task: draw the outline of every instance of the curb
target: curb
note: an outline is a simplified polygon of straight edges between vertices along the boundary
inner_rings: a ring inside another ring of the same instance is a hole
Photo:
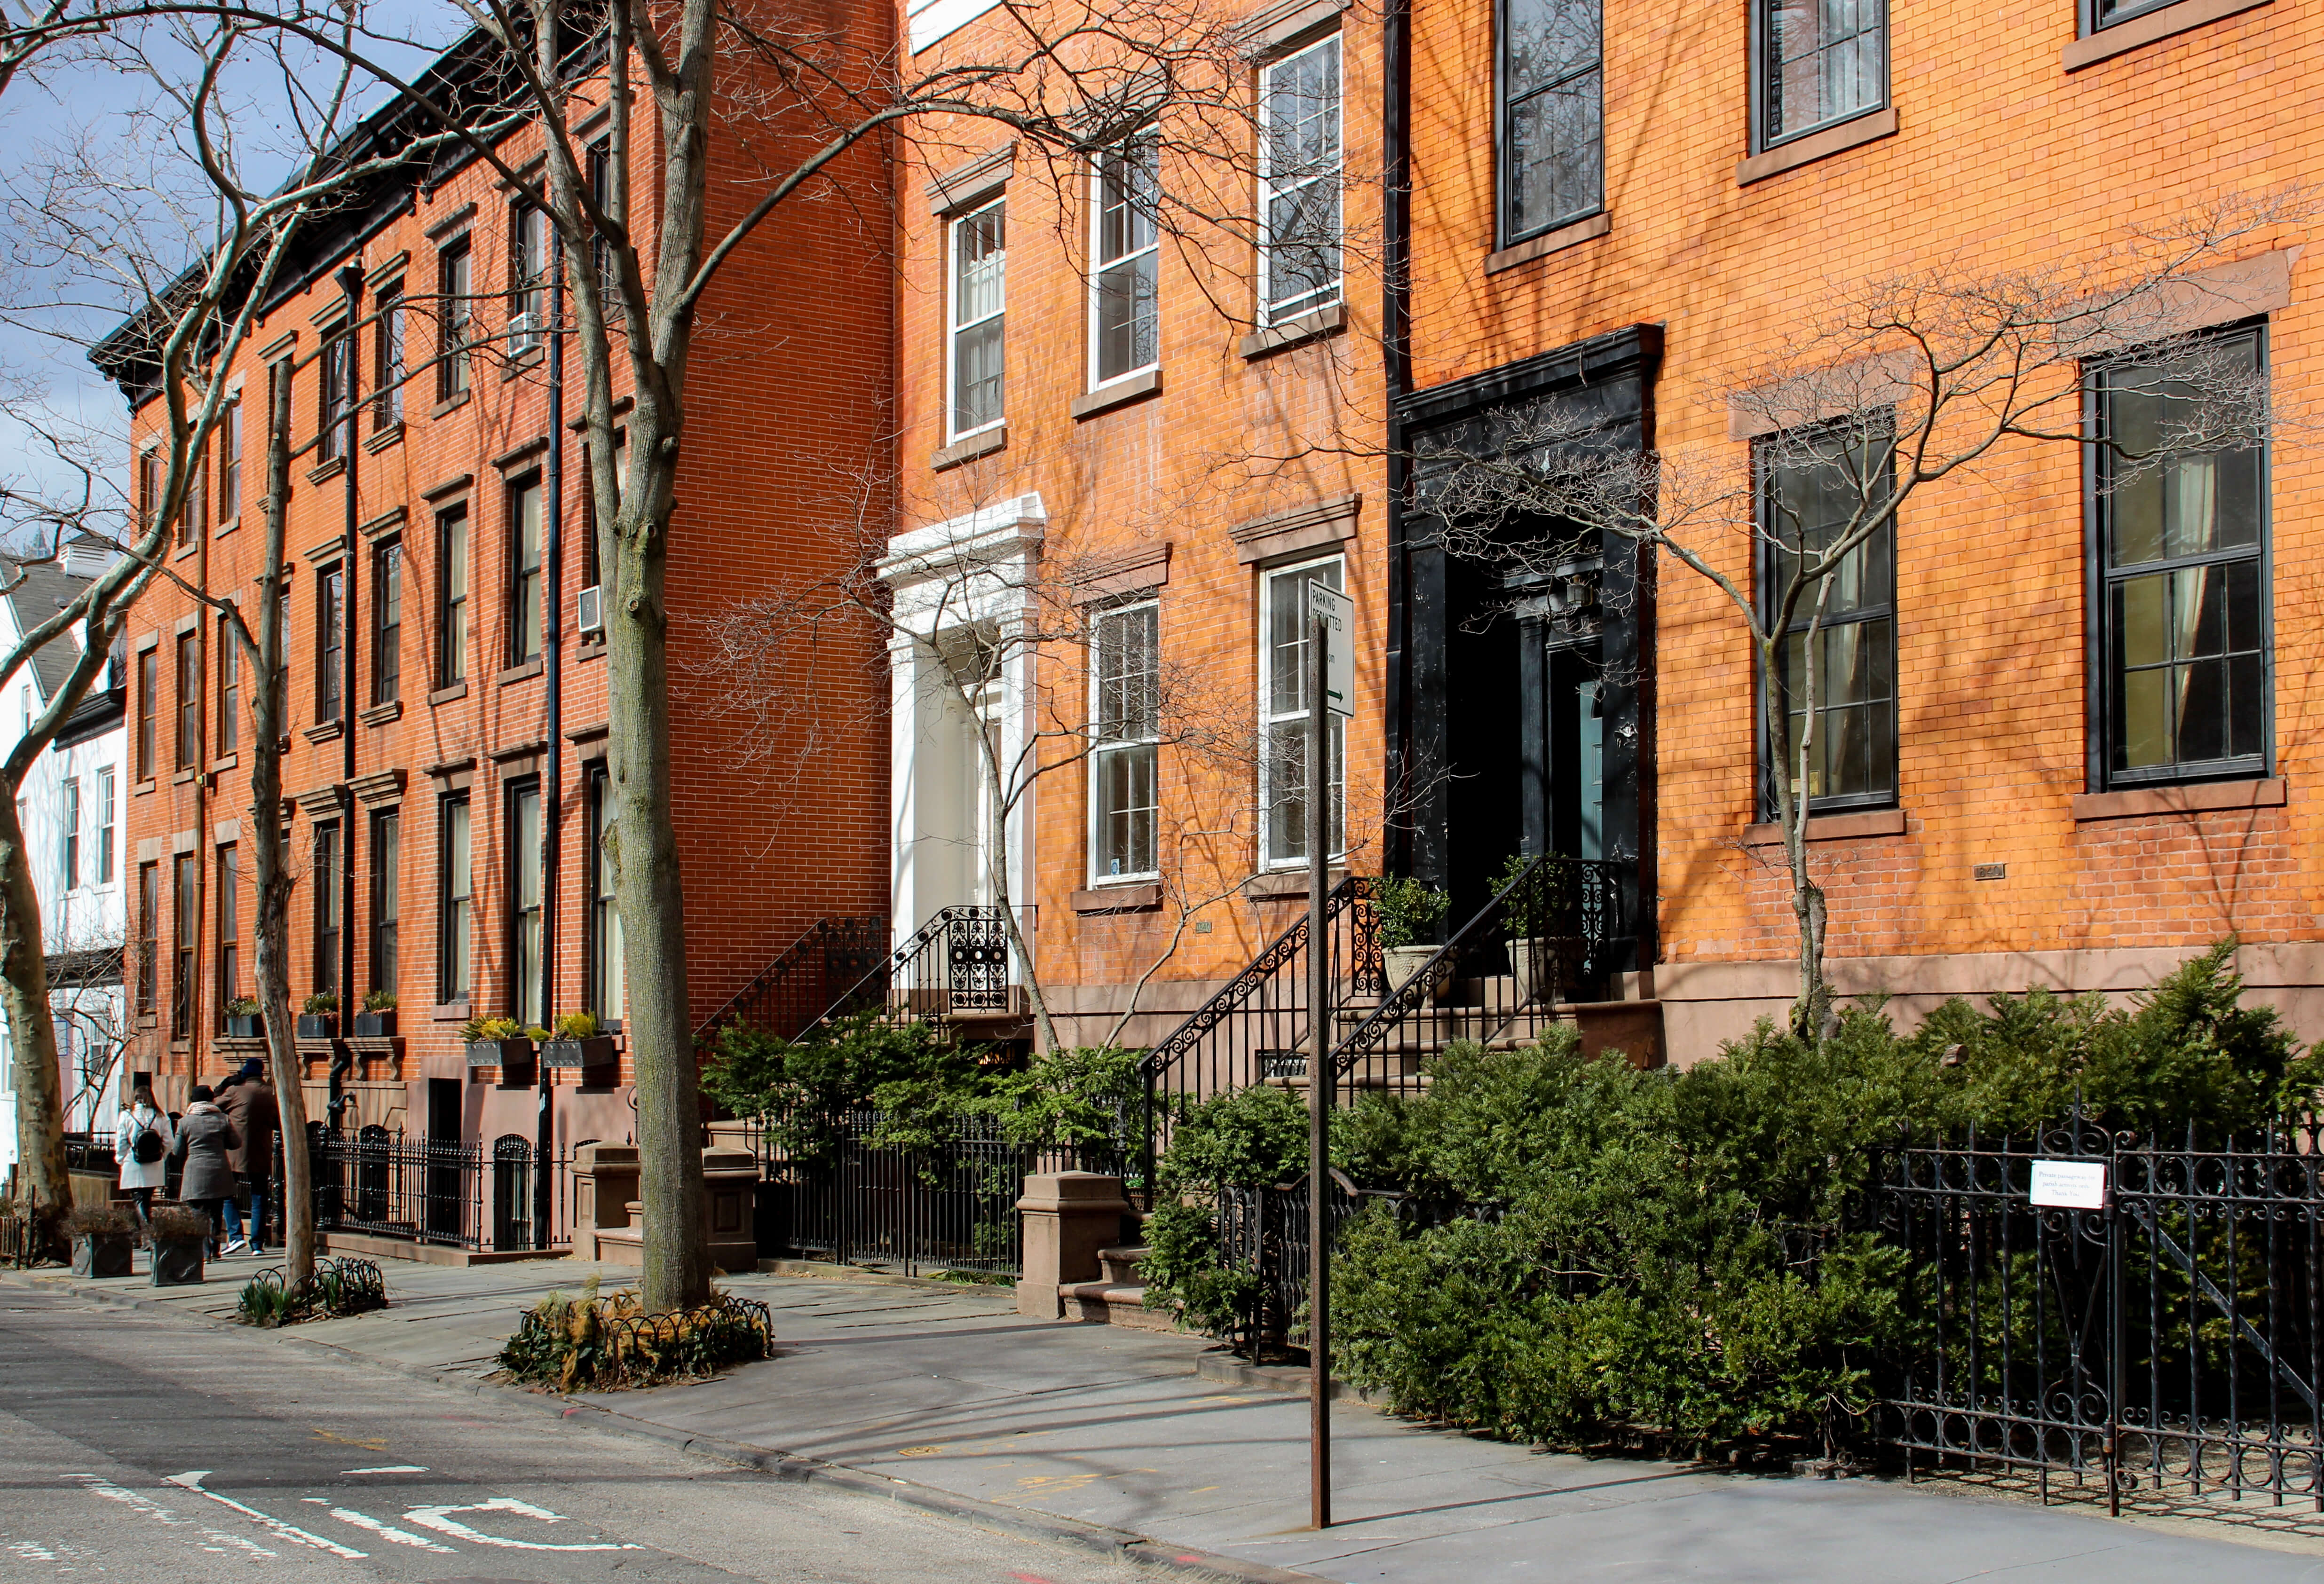
[[[1305,1398],[1311,1395],[1311,1377],[1306,1369],[1295,1367],[1254,1365],[1232,1357],[1206,1353],[1198,1358],[1194,1373],[1206,1382],[1245,1389],[1261,1390]],[[1372,1406],[1371,1400],[1343,1379],[1334,1377],[1330,1384],[1329,1397],[1332,1402],[1347,1402],[1362,1406]]]
[[[1319,1577],[1180,1546],[1140,1533],[967,1497],[937,1487],[742,1442],[692,1433],[592,1404],[567,1402],[512,1386],[363,1353],[328,1341],[278,1331],[262,1331],[120,1289],[99,1287],[76,1279],[45,1282],[14,1270],[0,1268],[0,1281],[41,1292],[58,1292],[122,1307],[161,1313],[208,1328],[274,1337],[355,1363],[387,1369],[474,1396],[491,1395],[563,1422],[577,1421],[793,1482],[814,1480],[978,1525],[1148,1566],[1257,1584],[1318,1584]]]

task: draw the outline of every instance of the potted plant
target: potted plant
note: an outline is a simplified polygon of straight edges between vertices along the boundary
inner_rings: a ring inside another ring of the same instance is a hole
[[[1425,939],[1450,908],[1451,896],[1412,877],[1381,878],[1374,890],[1373,907],[1377,921],[1377,939],[1381,948],[1388,987],[1391,993],[1420,972],[1440,949]],[[1432,989],[1440,997],[1449,986],[1449,975]]]
[[[1556,995],[1562,977],[1561,960],[1563,950],[1575,944],[1575,937],[1554,937],[1546,932],[1555,925],[1555,906],[1549,889],[1549,873],[1544,870],[1530,884],[1508,895],[1503,902],[1503,932],[1508,945],[1517,1006],[1528,1006],[1540,994]],[[1497,895],[1509,891],[1534,861],[1521,853],[1509,856],[1493,886]]]
[[[66,1220],[72,1241],[72,1271],[75,1275],[88,1277],[130,1276],[137,1224],[127,1206],[116,1201],[99,1206],[75,1208]]]
[[[392,1037],[397,1033],[396,996],[391,991],[374,989],[365,996],[362,1010],[354,1015],[354,1032],[356,1036],[370,1038]]]
[[[547,1031],[537,1027],[529,1028],[512,1017],[472,1018],[461,1029],[470,1067],[499,1066],[504,1085],[530,1082],[536,1040],[548,1038]]]
[[[226,1036],[234,1038],[263,1038],[263,1029],[262,1004],[254,997],[240,997],[228,1001],[226,1010]]]
[[[150,1218],[152,1232],[151,1280],[155,1286],[200,1284],[204,1279],[204,1263],[213,1229],[208,1215],[179,1206],[155,1206]]]
[[[297,1021],[297,1038],[303,1040],[327,1040],[335,1037],[338,999],[335,992],[320,991],[305,997],[301,1013]]]
[[[555,1034],[541,1046],[541,1060],[551,1068],[580,1068],[584,1085],[611,1084],[618,1062],[618,1044],[613,1036],[598,1034],[595,1017],[586,1010],[561,1015],[556,1019]]]

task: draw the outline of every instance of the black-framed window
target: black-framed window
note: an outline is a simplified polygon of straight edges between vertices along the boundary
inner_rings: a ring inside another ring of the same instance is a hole
[[[2079,32],[2084,36],[2145,14],[2175,4],[2178,0],[2079,0]]]
[[[468,644],[471,561],[471,539],[468,514],[464,504],[440,514],[438,520],[438,640],[437,686],[447,688],[466,679]]]
[[[242,401],[237,398],[227,402],[221,410],[217,425],[218,467],[217,515],[221,527],[237,520],[241,496],[244,441]]]
[[[2093,372],[2094,415],[2107,443],[2096,447],[2089,474],[2097,556],[2098,687],[2093,701],[2099,777],[2110,787],[2265,775],[2271,757],[2273,644],[2267,455],[2260,444],[2233,443],[2199,451],[2207,433],[2242,437],[2234,390],[2265,376],[2264,332],[2255,327],[2212,337],[2164,359],[2126,360]]]
[[[353,333],[343,327],[327,336],[321,350],[318,394],[318,457],[325,462],[342,458],[351,447],[354,427],[355,388]]]
[[[1893,439],[1885,425],[1873,432],[1853,427],[1782,435],[1762,442],[1757,461],[1762,588],[1770,616],[1804,559],[1812,566],[1877,512],[1882,514],[1869,534],[1824,575],[1822,589],[1809,581],[1790,614],[1778,665],[1782,720],[1765,732],[1763,812],[1776,808],[1775,777],[1799,774],[1798,745],[1808,736],[1804,794],[1811,811],[1892,806],[1896,797],[1894,521],[1882,509],[1893,494]],[[1811,627],[1815,628],[1812,676],[1809,664]]]
[[[320,723],[340,720],[345,705],[346,614],[346,569],[343,562],[324,568],[316,580],[318,605],[317,721]]]
[[[190,1038],[197,1009],[197,956],[199,901],[197,855],[181,852],[173,861],[173,972],[171,1014],[172,1038]]]
[[[1499,22],[1500,240],[1505,245],[1596,213],[1603,207],[1600,0],[1502,0]]]
[[[608,771],[603,761],[591,767],[588,773],[589,860],[590,907],[588,916],[589,1008],[603,1027],[617,1027],[626,1004],[622,926],[615,896],[613,865],[606,847],[613,823]]]
[[[339,970],[342,934],[345,926],[343,852],[344,830],[338,821],[327,821],[314,826],[312,853],[314,946],[315,956],[313,981],[318,992],[336,992],[341,990]]]
[[[1762,150],[1885,106],[1888,98],[1887,0],[1753,0],[1754,142]]]
[[[506,539],[508,547],[508,664],[516,666],[542,657],[545,582],[543,561],[542,487],[537,473],[512,484],[506,495]]]
[[[216,905],[216,998],[221,1029],[227,1004],[239,997],[241,980],[239,941],[238,848],[232,843],[217,848],[216,865],[217,894]]]
[[[465,790],[445,797],[438,807],[439,850],[438,869],[438,1000],[447,1003],[467,999],[472,986],[473,859],[469,795]]]
[[[528,778],[507,786],[503,815],[507,946],[510,967],[508,991],[512,999],[509,1014],[527,1023],[548,1018],[549,1009],[543,1003],[543,874],[541,787],[538,778]]]
[[[406,318],[401,279],[381,287],[374,311],[374,334],[373,425],[375,432],[386,431],[403,422],[404,416],[404,384],[407,375],[405,339]]]
[[[374,811],[370,821],[370,989],[394,993],[398,982],[400,918],[400,809]]]
[[[217,622],[218,667],[218,715],[216,750],[220,758],[238,751],[242,657],[241,643],[234,630],[232,617],[222,613]]]
[[[507,345],[512,360],[536,351],[545,345],[549,269],[549,230],[545,212],[534,205],[521,203],[512,207],[510,219]]]
[[[177,704],[176,769],[182,770],[198,769],[200,761],[200,677],[198,629],[190,629],[177,636],[175,650]]]
[[[153,646],[140,649],[135,659],[137,705],[137,718],[134,751],[134,775],[138,780],[151,780],[156,776],[158,722],[158,651]]]
[[[373,637],[374,666],[373,705],[395,702],[400,696],[400,675],[403,550],[399,539],[392,539],[379,546],[374,552]]]
[[[465,235],[448,243],[439,251],[438,262],[438,400],[447,401],[468,391],[471,385],[474,309],[473,253],[469,237]]]
[[[586,154],[586,176],[594,201],[607,217],[618,220],[620,205],[613,179],[615,174],[609,140],[602,140],[589,146]],[[600,287],[601,305],[609,325],[618,326],[622,318],[616,308],[620,286],[618,265],[612,249],[602,234],[591,236],[591,257]]]

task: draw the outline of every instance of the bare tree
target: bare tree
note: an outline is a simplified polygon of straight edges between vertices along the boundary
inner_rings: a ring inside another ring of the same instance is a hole
[[[1520,572],[1554,572],[1618,536],[1705,580],[1748,640],[1766,732],[1764,796],[1780,827],[1797,935],[1798,990],[1791,1023],[1801,1038],[1821,1038],[1834,1016],[1823,969],[1828,902],[1807,845],[1809,811],[1842,764],[1829,693],[1848,667],[1843,614],[1893,549],[1893,526],[1915,498],[1961,476],[2016,465],[2033,447],[2094,445],[2107,456],[2105,488],[2119,492],[2185,463],[2269,443],[2292,419],[2254,362],[2227,354],[2198,329],[2232,318],[2250,281],[2224,264],[2288,234],[2314,211],[2306,196],[2224,198],[2171,225],[2142,229],[2064,265],[1995,274],[1941,265],[1834,291],[1827,309],[1781,356],[1705,393],[1748,445],[1706,442],[1656,450],[1624,449],[1586,399],[1555,399],[1503,415],[1489,444],[1419,446],[1414,457],[1419,506],[1443,523],[1447,550]],[[2108,366],[2127,369],[2153,400],[2153,423],[2137,437],[2096,428],[2084,414],[2090,377]]]

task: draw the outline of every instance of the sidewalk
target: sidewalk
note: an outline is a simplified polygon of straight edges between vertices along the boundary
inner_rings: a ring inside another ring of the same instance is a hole
[[[1213,1384],[1195,1373],[1207,1345],[1199,1339],[1021,1319],[1006,1291],[862,1279],[755,1275],[723,1284],[772,1306],[780,1356],[705,1384],[576,1398],[663,1439],[691,1436],[829,1464],[1022,1512],[1143,1534],[1161,1542],[1335,1580],[1469,1584],[1481,1579],[1575,1579],[1938,1584],[1993,1573],[2043,1582],[2105,1574],[2109,1584],[2161,1584],[2232,1572],[2241,1584],[2324,1579],[2324,1529],[2222,1538],[2225,1524],[2157,1518],[2118,1520],[1966,1491],[1956,1484],[1738,1478],[1668,1464],[1552,1455],[1406,1423],[1351,1402],[1333,1406],[1337,1526],[1321,1534],[1307,1528],[1306,1402],[1280,1390]],[[609,1291],[634,1273],[555,1260],[463,1269],[388,1264],[390,1310],[280,1333],[456,1382],[479,1382],[521,1307],[599,1271]],[[138,1279],[81,1283],[57,1272],[10,1273],[10,1279],[60,1285],[213,1322],[231,1318],[236,1288],[254,1263],[230,1260],[201,1288],[152,1289]]]

